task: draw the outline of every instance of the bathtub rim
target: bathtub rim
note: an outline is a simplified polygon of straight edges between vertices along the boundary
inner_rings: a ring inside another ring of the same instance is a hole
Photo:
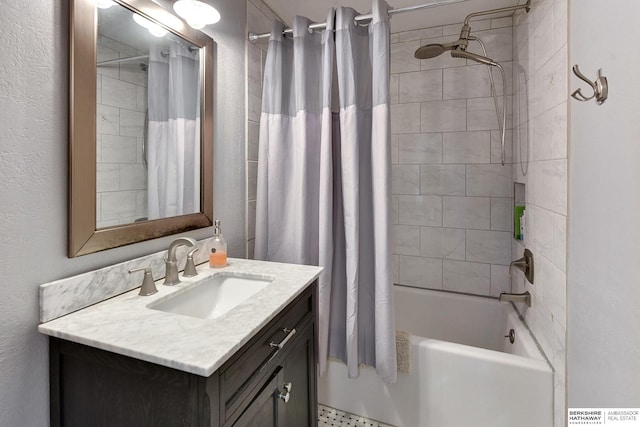
[[[555,369],[536,338],[535,335],[527,323],[525,318],[514,302],[508,302],[509,307],[507,316],[515,316],[518,320],[520,325],[525,329],[536,351],[540,357],[529,357],[530,359],[544,360],[555,375]],[[445,294],[449,296],[472,299],[482,299],[486,301],[492,301],[499,302],[497,297],[442,289],[423,288],[418,286],[394,283],[394,305],[395,303],[395,297],[396,287],[428,293]],[[482,347],[465,344],[455,343],[459,345],[467,345],[476,348],[490,351],[504,352],[498,350],[489,349]],[[507,352],[505,353],[527,358],[527,356],[519,355]],[[421,335],[416,335],[409,331],[411,336],[421,337]],[[520,334],[516,334],[516,341],[518,338]],[[445,340],[439,340],[445,342],[454,342]],[[423,337],[421,338],[434,339],[429,337]]]

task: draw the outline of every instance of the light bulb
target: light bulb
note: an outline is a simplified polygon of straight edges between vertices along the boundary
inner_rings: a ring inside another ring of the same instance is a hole
[[[160,26],[152,23],[153,24],[148,27],[148,30],[153,36],[158,37],[163,37],[169,32]]]
[[[96,6],[101,9],[107,9],[115,5],[115,4],[116,3],[111,0],[97,0],[96,2]]]
[[[163,37],[169,32],[159,25],[138,14],[133,13],[133,20],[139,25],[147,29],[149,33],[156,37]]]
[[[134,13],[133,16],[132,15],[134,21],[139,25],[147,29],[150,22],[150,21],[138,14]]]
[[[190,26],[195,29],[202,29],[205,25],[213,24],[219,21],[221,17],[219,12],[213,7],[203,2],[195,0],[177,0],[173,6],[174,10],[181,18],[185,19]]]
[[[190,26],[195,29],[201,29],[205,27],[206,26],[206,22],[200,19],[190,19],[186,21],[189,25]]]

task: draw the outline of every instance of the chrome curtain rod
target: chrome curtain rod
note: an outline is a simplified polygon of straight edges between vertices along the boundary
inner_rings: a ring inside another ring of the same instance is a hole
[[[102,61],[97,63],[97,66],[114,65],[116,65],[123,62],[127,62],[141,60],[145,60],[149,58],[149,55],[141,55],[139,56],[135,56],[117,59],[109,60]]]
[[[97,66],[114,65],[124,62],[126,62],[149,59],[149,55],[141,55],[139,56],[135,56],[123,58],[102,61],[97,63]],[[170,53],[169,49],[164,49],[166,50],[161,51],[161,57],[165,58],[169,57]],[[188,49],[191,54],[199,49],[197,46],[189,46]]]
[[[439,0],[434,2],[421,5],[407,7],[388,10],[389,17],[399,13],[412,12],[418,10],[430,8],[467,1],[468,0]],[[248,36],[249,41],[254,42],[260,39],[270,37],[271,33],[257,34],[250,32]],[[367,21],[373,18],[373,14],[365,14],[363,15],[359,15],[355,17],[355,22]],[[316,23],[309,25],[309,30],[326,29],[326,23]],[[283,34],[290,34],[294,31],[290,28],[283,30]]]

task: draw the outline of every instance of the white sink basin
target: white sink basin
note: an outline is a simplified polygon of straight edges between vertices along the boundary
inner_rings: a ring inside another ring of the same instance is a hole
[[[199,318],[212,319],[223,315],[267,286],[273,280],[224,275],[216,275],[165,299],[147,306],[151,309]]]

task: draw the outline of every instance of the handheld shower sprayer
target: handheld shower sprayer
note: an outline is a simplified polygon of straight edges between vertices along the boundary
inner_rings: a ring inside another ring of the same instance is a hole
[[[500,65],[491,59],[484,56],[469,52],[460,48],[456,48],[451,51],[451,56],[455,58],[459,58],[470,59],[483,64],[490,66],[498,67]]]

